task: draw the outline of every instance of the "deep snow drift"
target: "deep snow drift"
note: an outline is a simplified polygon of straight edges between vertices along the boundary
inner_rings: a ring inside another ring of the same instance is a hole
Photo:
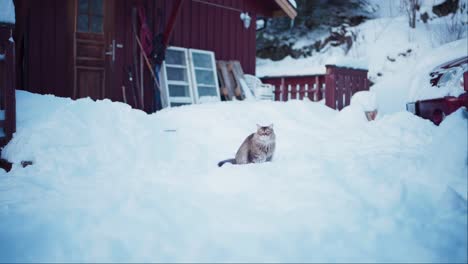
[[[366,122],[361,112],[349,108],[339,113],[320,104],[306,101],[276,102],[236,102],[186,106],[148,115],[121,104],[108,101],[73,100],[17,92],[18,128],[14,138],[4,150],[4,157],[16,163],[11,173],[0,172],[0,261],[46,261],[141,262],[204,261],[357,262],[467,262],[467,120],[462,110],[451,115],[438,127],[409,113],[402,112],[382,117],[373,122]],[[215,165],[219,160],[232,157],[244,138],[255,129],[255,123],[267,124],[274,123],[277,136],[277,150],[274,162],[241,166],[229,165],[219,168]],[[16,164],[23,160],[32,160],[34,165],[22,168]]]

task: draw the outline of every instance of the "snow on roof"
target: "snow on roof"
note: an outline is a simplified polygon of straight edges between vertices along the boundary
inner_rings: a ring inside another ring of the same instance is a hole
[[[321,54],[306,58],[295,59],[289,56],[282,60],[274,62],[268,59],[261,59],[257,58],[256,71],[256,75],[259,77],[292,76],[299,76],[321,74],[325,74],[326,69],[325,65],[333,65],[357,69],[367,69],[368,65],[366,61],[361,59],[348,57],[344,57],[341,50],[336,49],[335,51]]]
[[[14,5],[12,0],[0,0],[0,23],[16,24],[15,23],[15,12]]]
[[[297,4],[295,0],[288,0],[289,3],[296,9],[297,9]]]

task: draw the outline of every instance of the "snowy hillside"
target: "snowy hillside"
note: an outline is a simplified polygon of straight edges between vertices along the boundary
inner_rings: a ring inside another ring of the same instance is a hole
[[[365,121],[361,112],[348,110],[339,112],[330,109],[321,104],[304,101],[281,102],[232,102],[180,107],[150,115],[107,100],[96,102],[86,99],[75,101],[18,91],[18,131],[3,153],[4,157],[16,163],[11,172],[0,174],[0,262],[23,261],[162,262],[184,261],[197,262],[243,261],[266,262],[467,262],[467,186],[466,119],[461,110],[450,116],[438,128],[428,121],[404,112],[390,115],[373,122]],[[216,163],[222,159],[232,157],[243,139],[255,129],[255,123],[274,124],[277,137],[277,153],[272,163],[217,167]],[[23,160],[32,160],[34,164],[23,169],[18,163]]]
[[[356,27],[346,27],[347,34],[355,39],[349,51],[343,46],[334,47],[329,45],[308,57],[295,59],[288,57],[280,61],[275,61],[257,58],[257,77],[272,76],[320,74],[326,73],[324,65],[328,64],[365,69],[369,70],[369,79],[376,84],[370,88],[377,94],[380,114],[394,113],[405,110],[406,103],[416,100],[434,98],[447,95],[459,95],[456,91],[452,94],[448,91],[430,88],[428,74],[433,68],[447,61],[468,55],[468,47],[466,26],[468,22],[468,1],[461,0],[460,5],[466,7],[455,14],[443,17],[437,17],[430,11],[432,6],[444,1],[424,0],[418,14],[429,13],[430,19],[425,23],[419,19],[415,29],[411,29],[408,25],[408,19],[396,1],[378,0],[367,1],[378,7],[375,19],[371,19]],[[295,46],[300,49],[302,45],[310,44],[325,37],[311,33],[310,35],[298,40]]]

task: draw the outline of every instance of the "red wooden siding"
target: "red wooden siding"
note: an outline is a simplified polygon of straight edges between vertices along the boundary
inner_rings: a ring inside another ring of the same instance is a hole
[[[17,50],[18,88],[37,93],[50,94],[66,97],[73,97],[74,83],[74,63],[75,1],[53,0],[14,0],[16,9],[17,25],[15,31],[15,39],[18,43]],[[247,12],[252,18],[250,27],[246,30],[240,18],[240,12],[198,2],[194,0],[185,0],[180,14],[177,19],[169,45],[190,48],[210,50],[215,52],[216,60],[239,60],[246,74],[255,74],[255,53],[256,39],[255,22],[257,15],[271,16],[274,10],[279,9],[274,0],[203,0],[203,1]],[[116,57],[112,79],[112,83],[106,86],[106,97],[115,101],[123,101],[122,86],[129,87],[126,70],[127,66],[133,66],[133,44],[135,46],[131,17],[133,7],[141,6],[145,8],[149,26],[152,32],[156,34],[164,30],[175,1],[169,0],[127,0],[123,1],[114,0],[115,31],[114,36],[116,43],[123,44],[124,48],[116,50]],[[148,70],[144,64],[144,86],[145,110],[151,112],[154,108],[153,103],[154,91]]]
[[[319,101],[325,98],[325,104],[334,109],[340,110],[350,104],[351,96],[356,92],[369,89],[367,75],[367,70],[354,69],[334,66],[335,65],[326,65],[326,74],[318,75],[296,76],[263,77],[262,82],[272,84],[275,88],[274,92],[276,101],[287,101],[293,99],[297,99],[302,100],[306,97],[313,101]]]
[[[73,39],[72,30],[74,26],[74,16],[67,4],[69,1],[45,0],[39,1],[15,1],[15,5],[17,14],[17,20],[15,37],[18,47],[18,58],[17,62],[19,74],[17,78],[18,88],[37,93],[48,93],[66,97],[72,97],[73,93]]]
[[[248,12],[252,19],[251,26],[247,29],[244,28],[243,23],[240,19],[240,13],[233,10],[229,10],[199,2],[187,0],[184,5],[175,25],[174,32],[168,45],[191,48],[215,51],[216,59],[223,60],[239,60],[245,72],[251,74],[255,74],[255,38],[256,34],[255,27],[255,11],[259,9],[258,5],[246,4],[248,0],[204,0],[204,1]],[[160,8],[166,16],[162,19],[167,23],[168,17],[175,1],[155,1],[156,5],[156,9]],[[157,20],[161,20],[155,11],[153,16]],[[157,28],[156,21],[154,27]]]

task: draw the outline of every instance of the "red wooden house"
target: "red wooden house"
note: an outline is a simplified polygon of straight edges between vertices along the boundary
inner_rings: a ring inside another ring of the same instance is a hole
[[[170,20],[173,9],[178,1],[174,0],[24,0],[14,0],[16,11],[16,25],[14,36],[16,43],[16,72],[17,88],[37,93],[74,98],[90,97],[94,99],[108,98],[114,101],[123,101],[127,91],[121,87],[128,87],[127,69],[130,65],[137,73],[134,78],[140,79],[144,110],[150,113],[158,108],[154,101],[155,96],[151,77],[145,62],[139,53],[134,32],[141,38],[145,38],[140,33],[142,22],[146,21],[151,33],[155,34],[163,31]],[[255,22],[259,16],[266,17],[285,15],[294,18],[297,14],[292,4],[287,0],[184,0],[175,22],[173,32],[168,44],[174,46],[214,51],[217,59],[226,60],[239,60],[246,73],[255,74],[256,33]],[[252,17],[251,26],[246,28],[239,15],[246,12]],[[142,8],[144,16],[135,11]]]

